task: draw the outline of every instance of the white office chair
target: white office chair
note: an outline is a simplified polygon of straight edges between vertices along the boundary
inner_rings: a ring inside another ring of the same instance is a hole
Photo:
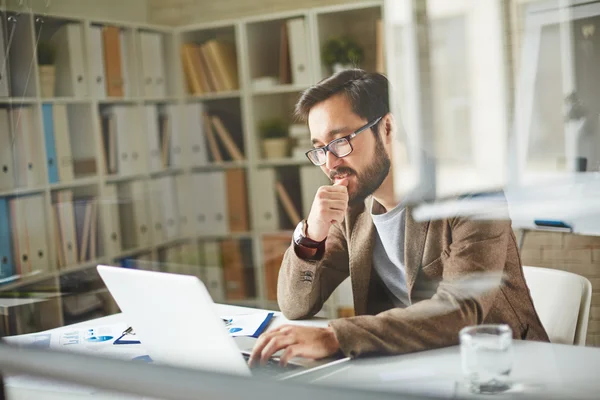
[[[591,301],[592,289],[590,281],[586,278],[570,272],[545,268],[525,266],[523,268],[526,282],[529,288],[534,305],[544,327],[552,343],[572,344],[581,346],[585,346]]]

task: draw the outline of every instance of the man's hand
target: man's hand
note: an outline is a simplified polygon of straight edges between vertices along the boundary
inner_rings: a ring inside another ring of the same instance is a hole
[[[280,365],[285,366],[292,357],[303,357],[313,359],[325,358],[334,354],[339,350],[339,343],[332,328],[323,328],[289,325],[283,325],[283,326],[265,333],[260,336],[255,345],[248,363],[251,367],[259,364],[264,365],[274,353],[285,348],[285,350],[280,358]]]
[[[339,222],[343,221],[348,205],[349,198],[347,188],[347,180],[341,180],[338,184],[331,186],[321,186],[318,190],[312,205],[307,221],[307,236],[311,239],[319,242],[325,239],[328,235],[331,225],[335,222]]]

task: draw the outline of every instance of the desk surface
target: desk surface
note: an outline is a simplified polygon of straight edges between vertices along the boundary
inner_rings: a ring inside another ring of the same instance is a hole
[[[446,398],[471,397],[461,384],[461,367],[459,346],[397,356],[359,359],[307,373],[295,378],[296,382],[372,389],[404,393],[413,393]],[[597,376],[600,369],[600,349],[524,341],[514,341],[514,364],[511,378],[517,383],[514,390],[503,396],[493,396],[497,398],[567,398],[596,399],[600,390],[600,381]],[[81,328],[127,322],[122,314],[118,314],[52,330],[55,334],[65,329]],[[319,319],[303,321],[289,321],[277,312],[269,329],[288,323],[316,326],[327,326],[327,320]],[[222,315],[246,314],[263,310],[217,304],[218,313]],[[24,385],[9,388],[9,394],[15,394],[11,398],[31,398],[19,394],[26,393],[31,394]],[[35,389],[35,398],[46,399],[55,399],[56,392],[41,396],[39,384]],[[114,346],[125,352],[133,346]],[[68,396],[76,396],[72,393]]]

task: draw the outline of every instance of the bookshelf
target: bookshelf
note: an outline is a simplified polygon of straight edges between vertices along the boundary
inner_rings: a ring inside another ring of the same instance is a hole
[[[376,70],[376,24],[383,14],[383,1],[368,1],[345,6],[314,8],[285,13],[173,28],[136,23],[13,12],[0,8],[3,30],[14,35],[8,65],[9,93],[0,96],[0,108],[13,134],[26,123],[29,135],[23,149],[37,151],[29,155],[35,172],[7,186],[0,180],[0,200],[5,199],[11,237],[0,238],[14,252],[15,221],[22,218],[44,248],[44,260],[12,266],[21,276],[5,279],[0,286],[0,297],[33,298],[44,306],[44,315],[19,328],[19,333],[54,327],[118,310],[96,274],[95,265],[102,263],[197,275],[206,281],[215,301],[265,308],[275,308],[274,288],[278,258],[298,219],[305,217],[312,201],[311,191],[328,182],[320,170],[301,157],[265,158],[261,145],[260,121],[276,117],[291,125],[293,107],[301,91],[330,73],[320,62],[320,46],[329,35],[355,35],[366,48],[364,69]],[[61,86],[51,97],[42,97],[40,70],[35,60],[36,40],[57,41],[73,53],[57,55]],[[192,83],[186,59],[204,51],[216,56],[229,72],[218,76],[221,82]],[[26,209],[14,217],[9,211],[32,197],[39,203],[40,222],[28,226]],[[285,48],[283,29],[289,31],[288,38],[298,47],[298,32],[305,38],[300,49]],[[18,153],[9,164],[27,170],[27,158]],[[337,315],[334,295],[324,309],[325,316]],[[213,133],[219,158],[208,141],[208,129]],[[289,201],[282,201],[276,181],[285,189]],[[282,61],[281,51],[288,52],[290,61]],[[295,209],[297,218],[291,218],[289,204]],[[122,86],[111,86],[116,75]],[[224,262],[236,267],[219,268]],[[181,50],[189,44],[189,55]],[[55,136],[48,137],[51,126]],[[301,64],[299,73],[292,71]]]

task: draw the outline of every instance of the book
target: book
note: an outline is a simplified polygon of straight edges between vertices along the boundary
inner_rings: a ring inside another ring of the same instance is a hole
[[[227,199],[228,206],[229,226],[230,232],[247,232],[249,229],[248,207],[245,170],[243,169],[228,169],[225,173],[226,177]]]
[[[376,21],[376,72],[381,73],[385,73],[384,40],[384,24],[381,18]]]
[[[301,219],[287,191],[281,182],[277,181],[275,184],[276,191],[279,199],[290,221],[294,226],[298,224],[301,220]]]
[[[210,117],[207,113],[203,113],[203,118],[204,128],[207,139],[209,146],[210,153],[214,162],[222,162],[223,160],[222,156],[220,151],[213,131],[211,122]]]
[[[287,234],[271,234],[263,236],[263,257],[265,277],[266,291],[267,299],[273,301],[277,301],[277,286],[279,271],[283,260],[284,254],[291,245],[291,235]]]
[[[200,66],[195,63],[196,55],[194,54],[197,50],[193,44],[183,44],[181,47],[181,55],[184,72],[189,93],[196,95],[201,94],[207,91],[202,85],[200,74]]]
[[[231,135],[227,129],[226,129],[221,120],[219,116],[211,116],[211,122],[215,129],[215,131],[231,157],[235,161],[244,161],[244,156],[236,144],[233,140]]]
[[[117,27],[111,26],[107,26],[103,28],[102,36],[103,42],[106,88],[107,95],[113,97],[123,97],[124,93],[124,86],[122,66],[121,55],[121,48],[120,29]]]
[[[237,68],[237,58],[235,46],[234,44],[215,40],[209,40],[203,45],[215,68],[216,75],[221,87],[221,90],[229,90],[227,91],[237,90],[239,86]]]
[[[221,251],[222,257],[223,273],[225,284],[225,293],[227,300],[242,300],[247,298],[246,290],[246,286],[244,274],[244,268],[241,245],[239,240],[233,239],[221,241]]]
[[[289,42],[287,28],[287,23],[281,23],[280,30],[280,34],[279,75],[279,84],[291,84],[291,69],[289,47]]]

